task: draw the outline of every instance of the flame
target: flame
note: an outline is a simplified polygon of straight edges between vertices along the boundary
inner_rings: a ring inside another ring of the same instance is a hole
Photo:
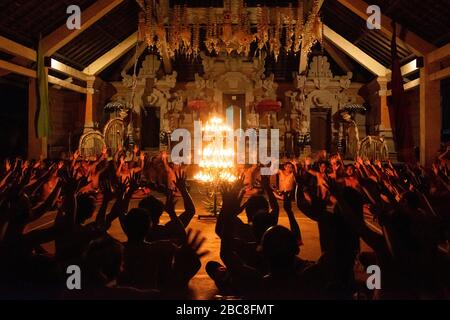
[[[201,155],[201,160],[199,165],[202,169],[194,178],[199,181],[207,183],[224,181],[231,182],[236,180],[236,176],[232,172],[235,166],[234,164],[235,152],[233,148],[227,148],[223,146],[223,137],[232,130],[230,127],[225,124],[223,119],[219,117],[213,117],[206,122],[206,123],[201,130],[210,136],[213,140],[201,150],[199,150],[199,155]]]

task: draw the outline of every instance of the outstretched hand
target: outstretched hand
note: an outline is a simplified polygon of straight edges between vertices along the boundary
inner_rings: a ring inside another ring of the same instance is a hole
[[[192,231],[192,229],[189,229],[187,233],[186,242],[186,246],[191,249],[192,252],[199,258],[200,258],[208,254],[210,252],[207,250],[201,251],[201,249],[206,239],[205,237],[201,237],[201,231]]]
[[[80,177],[78,177],[76,170],[72,170],[66,169],[68,170],[61,170],[61,178],[63,182],[63,187],[64,191],[68,194],[75,195],[79,189],[85,186],[89,183],[88,179],[84,176]]]
[[[237,180],[231,183],[224,183],[221,187],[222,201],[223,203],[222,208],[222,212],[228,215],[238,215],[242,211],[242,207],[240,205],[242,201],[244,194],[244,175],[241,175]]]
[[[80,154],[80,150],[77,149],[74,153],[73,156],[73,160],[76,161],[79,157],[81,153]]]
[[[6,159],[5,162],[5,168],[6,172],[9,172],[10,171],[12,167],[11,163],[9,159]]]
[[[103,200],[108,202],[114,198],[114,194],[112,190],[111,181],[108,179],[101,179],[99,183],[101,192],[102,192],[103,196]]]
[[[175,173],[176,180],[174,181],[173,182],[180,191],[188,189],[187,188],[186,183],[187,177],[186,172],[185,170],[179,169],[180,170],[176,170]]]

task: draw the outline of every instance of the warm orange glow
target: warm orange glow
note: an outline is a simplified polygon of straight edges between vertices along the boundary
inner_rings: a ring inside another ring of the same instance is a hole
[[[203,150],[198,150],[201,157],[199,165],[202,169],[194,178],[200,181],[209,183],[226,181],[231,182],[237,179],[234,173],[234,164],[235,152],[233,148],[227,148],[223,146],[227,133],[231,132],[232,128],[225,124],[223,119],[218,117],[213,117],[206,122],[207,123],[203,126],[202,131],[211,138],[211,142],[204,147]]]

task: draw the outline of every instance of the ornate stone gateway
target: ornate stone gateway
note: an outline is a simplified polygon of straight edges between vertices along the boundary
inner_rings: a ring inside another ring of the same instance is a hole
[[[291,124],[290,131],[299,132],[301,137],[310,137],[310,147],[313,152],[323,149],[333,152],[339,151],[342,140],[346,140],[346,132],[344,127],[338,119],[338,111],[349,104],[355,103],[364,104],[364,99],[358,94],[361,84],[351,82],[352,73],[350,72],[343,76],[333,76],[330,69],[330,65],[326,56],[314,56],[311,61],[308,74],[305,76],[297,74],[294,81],[295,90],[290,90],[285,92],[288,114],[291,120]],[[355,122],[360,136],[365,137],[365,117],[358,115]]]
[[[158,149],[165,149],[169,147],[167,141],[171,132],[177,128],[185,128],[193,132],[193,120],[206,120],[211,112],[224,116],[233,109],[233,124],[235,128],[280,128],[280,149],[290,156],[313,152],[320,150],[337,151],[346,137],[347,129],[336,118],[340,109],[351,103],[363,104],[365,100],[357,93],[362,85],[351,82],[352,73],[342,76],[334,76],[330,70],[330,65],[325,56],[316,56],[311,59],[308,75],[295,75],[294,83],[283,83],[283,92],[279,93],[279,84],[275,82],[273,74],[265,75],[265,56],[250,58],[238,56],[220,55],[216,57],[211,57],[201,53],[204,73],[195,75],[195,80],[187,83],[177,83],[177,72],[164,76],[158,75],[161,63],[156,56],[149,54],[145,59],[135,81],[136,88],[133,100],[133,127],[135,139],[140,143],[142,127],[151,125],[142,114],[152,108],[152,121],[158,120],[161,140]],[[130,92],[133,85],[133,77],[123,71],[123,82],[113,83],[118,91],[114,99],[130,101]],[[360,138],[365,137],[365,116],[357,115],[355,122]],[[276,106],[276,108],[258,108],[262,103]]]

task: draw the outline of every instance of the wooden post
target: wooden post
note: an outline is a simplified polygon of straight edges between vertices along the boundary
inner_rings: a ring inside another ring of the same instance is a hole
[[[87,89],[86,100],[85,113],[85,117],[84,132],[88,131],[93,130],[94,126],[93,117],[93,103],[94,87],[95,77],[89,77],[87,81]]]
[[[424,67],[420,69],[420,161],[422,165],[429,167],[435,159],[441,140],[441,124],[440,81],[434,81],[429,77],[434,72],[439,71],[440,67],[438,62],[429,63],[429,57],[424,57]]]
[[[383,136],[387,144],[389,152],[389,157],[395,160],[397,155],[396,151],[393,134],[390,121],[389,108],[387,101],[387,87],[388,79],[385,77],[376,77],[373,81],[366,85],[367,91],[367,99],[372,109],[370,112],[370,117],[371,133],[379,136]]]

